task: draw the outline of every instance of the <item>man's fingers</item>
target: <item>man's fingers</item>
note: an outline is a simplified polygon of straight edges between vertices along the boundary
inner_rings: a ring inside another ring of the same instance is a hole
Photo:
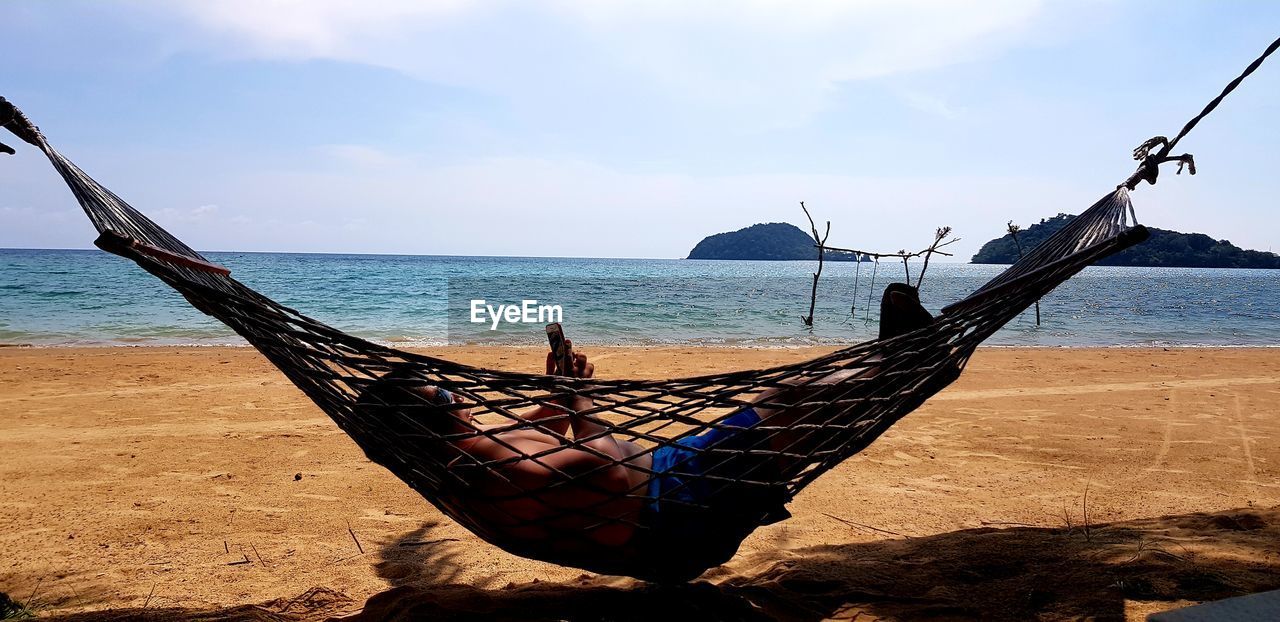
[[[584,378],[591,377],[594,371],[594,365],[589,363],[586,354],[572,352],[572,340],[566,339],[564,344],[565,349],[569,351],[569,369],[558,370],[559,361],[555,352],[549,351],[546,356],[546,374],[551,375],[558,373],[566,376]]]

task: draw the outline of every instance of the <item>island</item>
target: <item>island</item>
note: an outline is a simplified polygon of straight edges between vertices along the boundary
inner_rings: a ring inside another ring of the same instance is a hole
[[[704,238],[689,252],[688,259],[733,260],[816,260],[818,254],[814,239],[798,227],[788,223],[765,223],[750,226],[736,231],[716,234]],[[827,251],[824,257],[826,261],[854,261],[858,258],[854,253]]]
[[[1115,255],[1099,261],[1097,265],[1118,266],[1237,268],[1280,269],[1280,256],[1270,252],[1242,249],[1225,240],[1217,240],[1203,233],[1185,233],[1149,227],[1150,236],[1146,241]],[[1018,261],[1019,252],[1011,235],[1007,234],[983,245],[970,261],[977,264],[1008,264]],[[1067,214],[1059,214],[1017,232],[1024,254],[1067,224],[1074,216]]]

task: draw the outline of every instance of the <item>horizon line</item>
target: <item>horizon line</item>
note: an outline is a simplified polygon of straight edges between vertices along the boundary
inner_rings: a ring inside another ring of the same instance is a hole
[[[417,253],[320,251],[272,251],[250,250],[196,250],[200,253],[278,254],[309,255],[348,255],[397,257],[487,258],[514,259],[596,259],[686,261],[816,261],[818,258],[808,259],[691,259],[687,257],[611,257],[577,256],[521,255],[469,255]],[[112,253],[93,247],[61,248],[27,247],[0,247],[0,251],[74,251]],[[956,260],[942,261],[935,258],[931,263],[970,264],[973,262]],[[838,261],[835,263],[856,263],[851,261]]]

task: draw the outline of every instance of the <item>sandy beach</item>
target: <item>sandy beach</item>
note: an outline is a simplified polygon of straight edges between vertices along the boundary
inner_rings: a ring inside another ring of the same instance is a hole
[[[869,448],[807,488],[790,506],[794,519],[758,530],[731,563],[703,576],[704,583],[676,592],[517,558],[473,538],[372,462],[315,407],[250,348],[0,349],[0,545],[0,590],[38,607],[41,617],[177,619],[203,612],[211,619],[317,619],[346,614],[459,617],[494,613],[520,619],[592,617],[609,607],[621,619],[650,619],[679,606],[707,617],[775,617],[784,619],[941,617],[1134,619],[1177,605],[1280,587],[1280,349],[979,349],[965,375]],[[825,349],[618,348],[589,350],[603,377],[662,377],[796,361]],[[466,363],[535,371],[543,351],[506,348],[449,348],[431,351]]]

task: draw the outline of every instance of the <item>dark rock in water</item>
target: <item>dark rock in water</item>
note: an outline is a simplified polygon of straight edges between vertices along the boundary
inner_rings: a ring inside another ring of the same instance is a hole
[[[1202,233],[1183,233],[1149,227],[1150,236],[1147,240],[1122,252],[1102,260],[1097,264],[1112,266],[1241,268],[1280,268],[1280,257],[1274,253],[1242,249],[1225,240],[1216,240]],[[1019,256],[1013,237],[1007,234],[983,245],[971,262],[983,264],[1007,264],[1016,262]],[[1044,219],[1017,234],[1025,254],[1067,224],[1073,215],[1060,214],[1052,218]]]
[[[715,234],[705,238],[695,246],[689,254],[688,259],[753,260],[817,260],[818,250],[812,237],[796,226],[786,223],[754,224],[738,231]],[[825,259],[831,261],[852,261],[856,258],[852,253],[838,252],[826,252]]]

